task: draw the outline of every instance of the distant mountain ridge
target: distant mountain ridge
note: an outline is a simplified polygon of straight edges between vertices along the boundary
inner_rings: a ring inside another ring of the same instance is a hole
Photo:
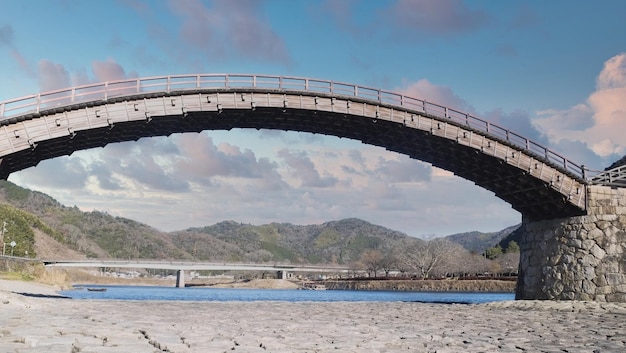
[[[327,222],[315,225],[296,225],[288,223],[273,223],[262,225],[255,225],[226,221],[212,225],[168,233],[157,230],[147,225],[122,217],[115,217],[101,211],[83,212],[76,207],[67,207],[43,193],[22,188],[8,181],[0,181],[0,203],[7,207],[0,207],[0,221],[8,221],[6,240],[21,234],[25,237],[19,242],[35,244],[29,250],[31,255],[35,252],[40,256],[59,258],[80,258],[167,259],[213,261],[285,262],[298,263],[327,263],[346,264],[357,261],[367,250],[378,250],[382,253],[393,252],[424,241],[405,234],[355,218]],[[445,238],[470,250],[481,251],[496,244],[511,232],[516,226],[494,233],[469,232],[452,235]],[[26,250],[16,247],[17,255],[23,255]],[[23,228],[29,225],[38,229],[29,232]]]
[[[288,223],[274,223],[258,226],[230,221],[221,222],[214,225],[201,228],[191,228],[185,231],[171,233],[183,250],[204,258],[210,257],[222,260],[239,261],[280,261],[318,263],[337,263],[341,264],[357,261],[364,251],[374,249],[386,252],[409,243],[422,242],[422,240],[355,218],[328,222],[318,225],[295,225]],[[228,246],[236,245],[236,249]],[[227,249],[231,251],[219,251]]]
[[[473,252],[480,253],[487,249],[497,245],[520,227],[520,223],[506,228],[500,231],[484,233],[477,231],[453,234],[445,237],[445,239],[449,240],[462,246],[466,249]],[[502,247],[505,248],[506,244]]]

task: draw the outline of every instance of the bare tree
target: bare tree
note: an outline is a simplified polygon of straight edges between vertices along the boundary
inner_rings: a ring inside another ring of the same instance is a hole
[[[385,277],[389,277],[390,272],[397,269],[398,267],[398,258],[395,253],[391,250],[387,250],[383,255],[383,258],[380,263],[381,267],[381,270],[385,272]]]
[[[520,257],[520,252],[507,252],[502,255],[495,260],[500,266],[500,272],[508,274],[516,273],[518,268]]]
[[[485,258],[482,254],[473,253],[468,251],[459,254],[454,257],[454,270],[450,272],[454,275],[461,277],[481,275],[493,271],[493,261]]]
[[[369,276],[373,274],[373,278],[377,276],[377,272],[383,268],[384,258],[383,254],[378,250],[366,250],[362,255],[360,259],[361,264],[368,273]]]
[[[453,276],[461,271],[468,266],[468,262],[464,260],[469,253],[462,245],[447,241],[447,244],[443,250],[442,259],[432,268],[431,274],[441,277],[448,277]]]
[[[458,247],[453,243],[444,239],[434,239],[426,242],[407,247],[403,257],[403,262],[408,265],[417,270],[422,278],[428,278],[435,267],[443,268],[451,263],[451,259],[454,257],[454,253],[458,251]]]

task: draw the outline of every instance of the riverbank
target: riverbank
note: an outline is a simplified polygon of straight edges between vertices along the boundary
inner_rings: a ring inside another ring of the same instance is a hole
[[[487,279],[483,280],[459,280],[447,279],[445,280],[363,280],[353,281],[349,280],[335,281],[321,281],[320,284],[324,284],[327,289],[342,290],[378,290],[401,291],[426,291],[443,292],[447,291],[454,292],[515,292],[516,281]]]
[[[119,352],[152,353],[156,351],[182,353],[227,352],[388,352],[554,352],[558,351],[581,352],[626,352],[626,304],[579,302],[508,301],[477,305],[450,305],[396,302],[336,302],[332,303],[244,302],[148,302],[56,299],[51,297],[57,288],[30,283],[0,280],[0,346],[3,352],[29,353],[36,352]]]
[[[343,280],[339,281],[333,280],[306,282],[321,285],[330,290],[358,290],[381,291],[424,291],[443,292],[447,291],[454,292],[515,292],[515,282],[508,280],[496,280],[490,279],[488,280]],[[294,280],[268,279],[235,280],[218,278],[216,279],[194,279],[185,281],[188,287],[271,289],[297,289],[305,286],[305,282]],[[121,278],[91,275],[91,276],[72,277],[72,283],[85,284],[114,285],[143,285],[174,286],[176,281],[165,279],[137,278]]]

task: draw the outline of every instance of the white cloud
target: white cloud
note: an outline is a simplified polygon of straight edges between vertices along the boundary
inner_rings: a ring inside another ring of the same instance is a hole
[[[562,140],[577,141],[582,142],[595,153],[602,158],[614,157],[626,153],[626,139],[624,139],[624,131],[626,131],[626,54],[622,53],[608,60],[597,78],[596,91],[591,94],[586,102],[578,104],[568,109],[560,110],[545,110],[537,113],[539,117],[533,121],[536,127],[548,137],[549,141],[554,144],[559,144]]]

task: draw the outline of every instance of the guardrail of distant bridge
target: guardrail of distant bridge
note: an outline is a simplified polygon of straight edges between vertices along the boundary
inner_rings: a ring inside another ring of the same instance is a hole
[[[555,152],[533,141],[507,129],[467,113],[423,100],[388,91],[356,85],[317,79],[283,76],[235,74],[197,74],[195,75],[174,75],[120,80],[84,85],[32,95],[0,102],[0,124],[3,125],[11,122],[12,117],[34,114],[57,107],[90,101],[106,101],[110,98],[129,95],[164,92],[168,93],[189,90],[214,89],[235,89],[240,88],[260,90],[271,89],[289,91],[296,91],[357,98],[421,113],[446,121],[450,121],[506,142],[568,173],[577,180],[586,181],[585,167],[575,163]]]

